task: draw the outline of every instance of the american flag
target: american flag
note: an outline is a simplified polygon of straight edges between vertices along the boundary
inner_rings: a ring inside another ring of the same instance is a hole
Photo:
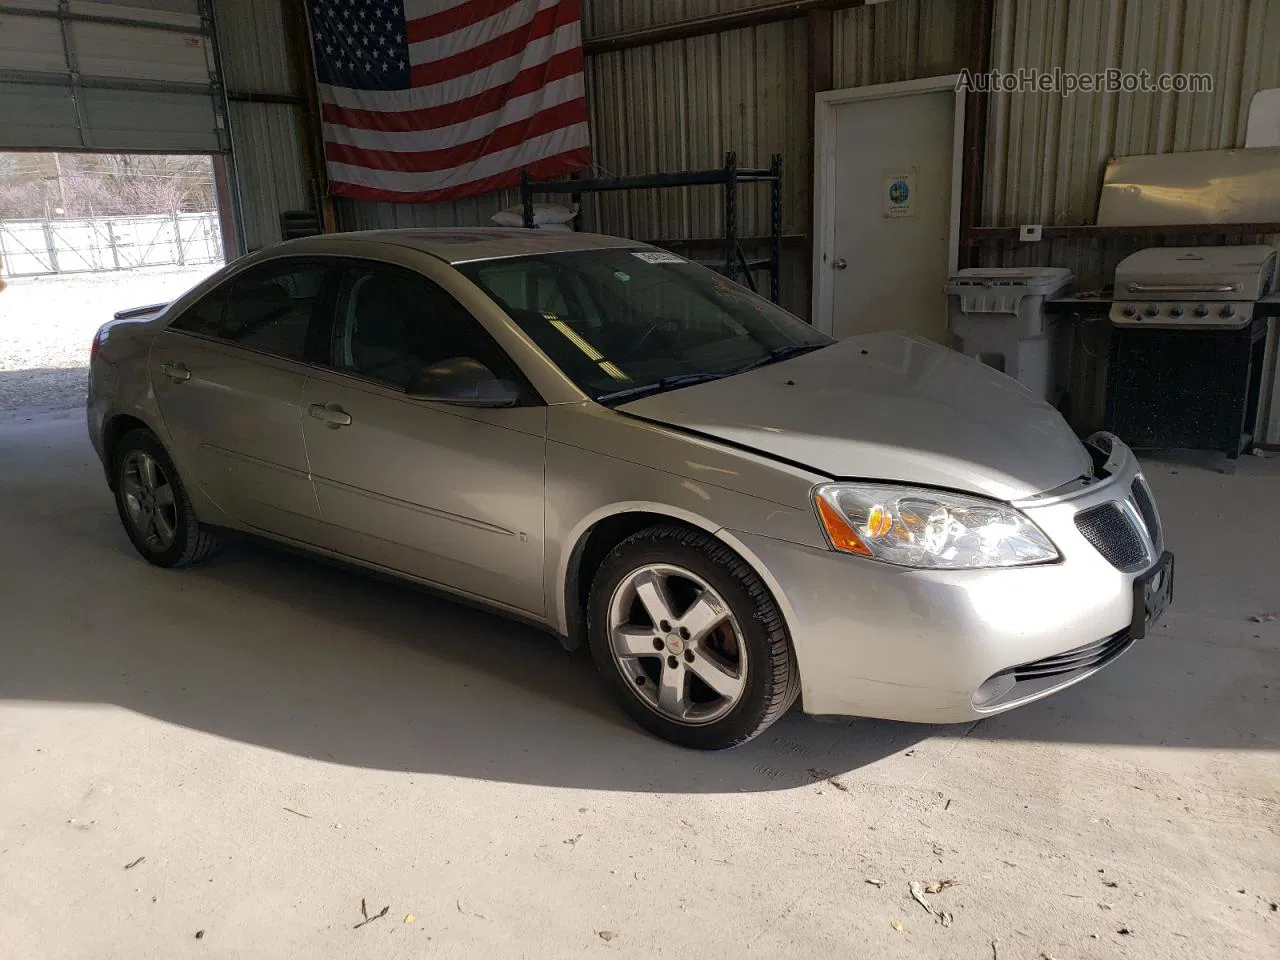
[[[579,0],[307,0],[322,117],[325,155],[331,194],[358,199],[401,202],[430,202],[484,193],[518,184],[522,168],[539,178],[555,177],[590,164]]]

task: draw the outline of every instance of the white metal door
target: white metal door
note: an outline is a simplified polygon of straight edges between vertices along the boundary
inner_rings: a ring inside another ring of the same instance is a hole
[[[815,263],[817,287],[823,286],[815,315],[818,325],[840,338],[871,331],[901,330],[946,343],[946,300],[942,289],[955,262],[958,205],[957,182],[959,169],[957,95],[945,77],[931,89],[902,92],[913,85],[897,84],[846,91],[847,99],[827,104],[825,130],[825,174],[821,171],[819,204],[828,226],[819,232],[821,250]]]
[[[216,69],[211,0],[5,0],[0,3],[0,147],[49,150],[88,149],[109,152],[159,151],[217,153],[229,150],[223,94]]]

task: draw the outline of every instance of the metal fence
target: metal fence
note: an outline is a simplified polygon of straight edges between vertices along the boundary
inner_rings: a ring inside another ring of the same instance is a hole
[[[143,267],[221,263],[224,256],[217,213],[196,213],[83,219],[18,220],[0,221],[0,272],[7,277],[20,277],[125,270]]]

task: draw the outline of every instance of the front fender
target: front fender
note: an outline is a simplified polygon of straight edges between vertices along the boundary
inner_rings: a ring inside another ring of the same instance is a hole
[[[638,512],[655,514],[705,531],[731,546],[750,564],[777,595],[777,583],[730,530],[820,547],[827,545],[807,501],[815,478],[784,464],[775,469],[771,463],[619,416],[611,424],[597,413],[585,411],[589,428],[585,437],[582,422],[553,407],[547,456],[544,576],[544,593],[549,624],[563,636],[571,636],[574,623],[569,607],[568,586],[575,575],[574,562],[581,544],[595,525],[608,518]],[[607,450],[587,448],[592,428],[606,428]],[[730,489],[724,481],[732,481],[739,489]],[[755,486],[761,493],[745,492]]]

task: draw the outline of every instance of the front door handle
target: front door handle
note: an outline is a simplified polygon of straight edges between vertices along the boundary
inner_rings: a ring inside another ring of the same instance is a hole
[[[176,383],[191,379],[191,372],[183,363],[179,362],[165,361],[160,364],[159,368],[162,374]]]
[[[838,258],[833,261],[832,266],[834,269],[843,270],[847,268],[847,260],[843,258]]]
[[[337,403],[323,404],[309,404],[308,411],[309,415],[334,429],[352,424],[352,417],[347,413]]]

